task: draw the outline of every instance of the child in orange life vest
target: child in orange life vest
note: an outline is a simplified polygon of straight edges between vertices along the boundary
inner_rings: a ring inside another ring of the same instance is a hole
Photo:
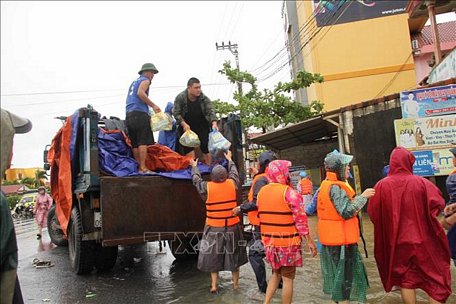
[[[312,199],[313,189],[313,185],[309,175],[304,171],[303,170],[300,174],[301,179],[297,186],[297,190],[301,193],[303,200],[303,202],[306,207],[311,203]]]
[[[231,271],[233,280],[233,288],[238,289],[239,273],[239,267],[248,262],[245,245],[243,245],[243,236],[241,227],[239,217],[232,214],[232,209],[237,206],[236,197],[237,186],[239,183],[239,176],[235,165],[231,158],[231,152],[229,151],[224,155],[228,161],[229,174],[222,165],[217,165],[212,169],[210,182],[204,181],[198,169],[196,160],[191,160],[190,164],[192,167],[192,181],[206,205],[206,223],[200,244],[197,268],[202,271],[211,273],[211,287],[210,291],[213,293],[217,292],[218,284],[218,271]]]
[[[283,279],[282,303],[291,303],[293,292],[293,281],[295,277],[296,267],[302,267],[301,237],[305,237],[313,257],[317,255],[317,249],[309,233],[307,218],[302,202],[302,198],[300,194],[290,187],[289,173],[289,169],[291,162],[283,160],[274,160],[269,164],[268,169],[267,176],[269,183],[261,188],[257,200],[258,210],[262,240],[264,244],[266,253],[266,260],[271,266],[273,270],[273,274],[268,283],[265,300],[265,304],[270,302],[277,288],[281,278]]]
[[[320,260],[324,282],[323,287],[323,292],[331,296],[331,300],[337,303],[348,303],[348,301],[366,302],[366,291],[369,286],[365,269],[357,244],[360,236],[359,225],[357,214],[371,197],[375,194],[375,190],[371,188],[366,189],[360,196],[355,196],[355,192],[346,181],[349,174],[349,164],[354,156],[339,153],[335,150],[326,156],[324,163],[326,171],[326,178],[321,185],[317,200],[318,232],[319,239],[322,245]]]

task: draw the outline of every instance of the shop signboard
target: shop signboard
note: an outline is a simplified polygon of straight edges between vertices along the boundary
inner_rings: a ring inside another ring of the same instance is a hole
[[[410,150],[428,150],[444,148],[448,148],[452,146],[452,143],[456,143],[456,114],[451,115],[446,115],[423,118],[419,118],[399,119],[394,121],[396,141],[396,146],[402,146]]]
[[[404,118],[420,118],[451,114],[456,114],[456,84],[449,85],[408,91],[404,91],[400,93],[402,116]]]
[[[318,27],[364,20],[381,17],[385,17],[402,13],[406,13],[407,0],[337,0],[314,0],[314,12]]]
[[[413,174],[421,176],[440,176],[449,175],[454,168],[452,160],[453,156],[449,149],[436,149],[434,150],[428,150],[412,151],[412,153],[416,158],[415,162],[413,166]]]

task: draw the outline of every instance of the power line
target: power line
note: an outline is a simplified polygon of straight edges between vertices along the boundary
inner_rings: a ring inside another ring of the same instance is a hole
[[[281,65],[280,67],[275,70],[267,76],[259,80],[259,82],[261,82],[273,76],[279,72],[286,66],[290,64],[297,56],[301,54],[304,47],[308,45],[316,36],[325,27],[322,26],[310,36],[310,37],[292,57]],[[332,27],[341,17],[353,2],[349,2],[345,7],[345,8],[339,15],[331,24],[325,33],[329,32],[329,31]],[[344,5],[346,0],[343,1],[345,2],[339,2],[339,7],[334,12],[331,17],[329,17],[328,21],[332,18],[336,16],[339,11],[343,6]],[[318,41],[317,41],[314,47],[321,41],[324,36]]]
[[[308,27],[306,31],[304,31],[305,25],[300,29],[296,35],[291,39],[291,44],[289,41],[285,48],[294,47],[295,43],[302,40],[307,36],[311,37],[304,43],[302,48],[294,55],[289,58],[284,57],[289,57],[288,50],[284,53],[279,56],[274,62],[270,63],[268,67],[265,68],[257,75],[260,81],[271,77],[282,69],[296,58],[296,56],[300,54],[304,46],[313,39],[313,37],[321,31],[323,27],[318,27],[316,20],[316,15],[322,10],[322,6],[320,6],[315,9],[313,13],[307,20],[306,24],[309,25],[310,24],[314,26]],[[331,15],[325,15],[322,21],[325,25],[336,15],[338,11],[342,6],[345,0],[343,2],[339,2],[339,6],[337,10]],[[274,66],[278,62],[281,66],[277,68],[267,76],[261,78],[260,76],[265,72]],[[284,63],[279,63],[283,58],[286,61],[281,61]],[[315,22],[311,21],[315,20]]]
[[[116,97],[124,96],[124,94],[119,94],[115,95],[102,96],[92,97],[84,97],[76,99],[59,100],[55,101],[43,102],[33,103],[17,104],[17,103],[11,106],[19,106],[17,107],[26,106],[39,106],[45,104],[53,104],[66,102],[77,101],[87,100],[89,99],[91,100],[96,99],[100,99]]]
[[[294,45],[297,41],[304,38],[305,31],[310,32],[316,29],[316,17],[322,10],[323,6],[319,5],[298,30],[298,31],[293,37],[290,43],[290,41],[271,58],[262,65],[261,66],[250,71],[252,73],[257,73],[261,74],[264,70],[265,71],[275,63],[284,57],[284,55],[287,55],[287,50],[290,45]],[[269,63],[279,56],[281,57],[276,60],[270,64]],[[265,66],[269,64],[266,68]]]
[[[413,52],[411,52],[406,59],[399,69],[391,79],[384,87],[374,98],[374,99],[377,98],[386,92],[386,91],[392,84],[403,70],[403,69],[413,54]]]
[[[70,91],[48,92],[40,92],[22,93],[6,94],[2,94],[0,95],[4,97],[21,96],[25,96],[46,95],[69,94],[86,93],[102,92],[111,91],[123,91],[127,92],[129,90],[123,89],[109,89],[111,90],[105,89],[107,90],[92,90]],[[172,85],[168,86],[156,86],[158,87],[151,86],[152,91],[153,90],[163,89],[176,88],[181,88],[184,86],[182,85]],[[224,83],[211,83],[203,84],[203,86],[229,85],[231,83],[228,82]]]

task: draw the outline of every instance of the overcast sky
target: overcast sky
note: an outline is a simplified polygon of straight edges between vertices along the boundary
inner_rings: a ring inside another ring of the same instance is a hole
[[[143,63],[153,62],[160,72],[153,79],[149,96],[162,108],[185,88],[188,78],[195,76],[201,80],[203,90],[211,99],[232,100],[232,93],[237,88],[218,72],[225,60],[231,60],[234,67],[234,57],[228,50],[216,51],[215,43],[231,41],[238,44],[241,69],[252,70],[262,65],[285,46],[282,15],[282,1],[264,1],[224,2],[220,1],[184,2],[169,1],[165,2],[94,2],[90,1],[76,2],[5,2],[1,1],[1,107],[30,119],[33,124],[32,132],[15,136],[13,167],[42,166],[42,150],[49,143],[62,124],[54,116],[70,115],[78,108],[91,104],[103,115],[125,118],[125,99],[129,86]],[[289,69],[285,68],[280,73],[262,82],[261,86],[269,86],[279,80],[289,81]],[[14,95],[17,94],[67,92],[90,91],[84,93]],[[265,71],[263,77],[272,71]],[[282,62],[287,60],[285,55]]]

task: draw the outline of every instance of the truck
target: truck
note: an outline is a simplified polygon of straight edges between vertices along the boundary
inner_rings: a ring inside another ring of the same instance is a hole
[[[196,257],[197,246],[205,224],[205,205],[190,180],[176,179],[156,175],[119,177],[102,174],[99,169],[99,151],[97,135],[100,128],[105,128],[107,121],[100,118],[99,113],[90,105],[80,109],[70,118],[79,120],[76,130],[72,130],[74,153],[70,166],[71,170],[71,206],[63,206],[63,199],[58,195],[54,199],[54,203],[48,214],[48,231],[52,242],[57,246],[69,246],[69,258],[73,271],[78,274],[88,274],[95,268],[99,271],[109,271],[116,263],[119,245],[137,244],[156,241],[168,241],[170,250],[176,259],[185,259]],[[240,121],[237,115],[231,115],[221,121],[220,131],[232,142],[231,150],[238,167],[243,168],[243,160]],[[44,168],[51,171],[51,187],[58,185],[59,179],[58,173],[63,164],[48,163],[49,145],[44,150]],[[69,207],[71,210],[66,229],[60,225],[63,209]]]

